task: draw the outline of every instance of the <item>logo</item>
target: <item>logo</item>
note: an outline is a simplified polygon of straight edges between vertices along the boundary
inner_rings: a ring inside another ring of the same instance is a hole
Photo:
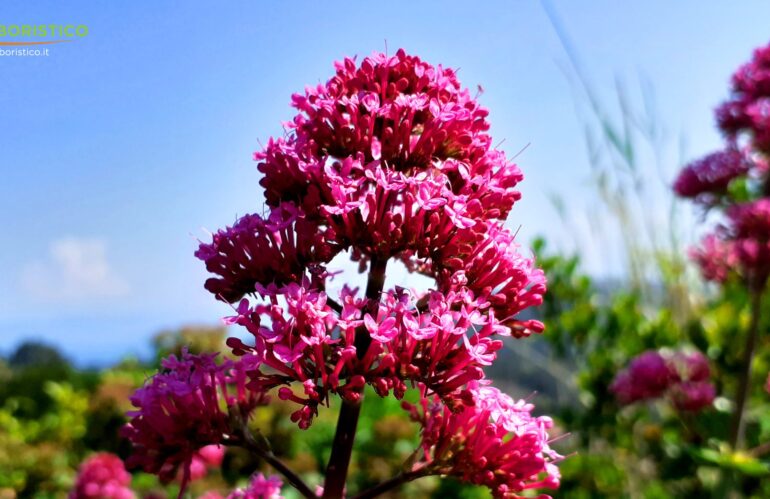
[[[34,25],[24,24],[0,24],[0,46],[23,46],[46,45],[70,42],[88,35],[88,26],[81,24],[38,24]],[[55,39],[41,40],[44,38],[57,38]]]
[[[87,26],[83,24],[0,24],[0,56],[49,56],[49,50],[46,46],[70,42],[86,37],[89,31]]]

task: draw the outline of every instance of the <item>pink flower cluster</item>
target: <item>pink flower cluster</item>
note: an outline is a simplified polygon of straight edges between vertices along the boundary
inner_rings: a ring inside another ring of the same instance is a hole
[[[745,133],[749,135],[751,139],[752,147],[766,155],[770,155],[770,44],[755,50],[752,60],[741,67],[732,77],[732,97],[716,110],[717,120],[720,128],[729,138],[734,139],[738,134]]]
[[[131,420],[123,429],[123,435],[129,439],[133,446],[133,451],[127,462],[130,467],[141,467],[144,471],[157,474],[164,480],[172,480],[182,465],[182,490],[191,478],[192,472],[199,473],[198,461],[210,459],[221,462],[221,456],[209,446],[222,444],[225,436],[231,433],[229,411],[236,410],[242,414],[247,414],[257,405],[265,402],[265,394],[247,387],[247,372],[254,367],[252,356],[241,357],[237,362],[226,360],[218,364],[215,360],[216,354],[204,355],[194,355],[185,351],[180,358],[172,355],[161,363],[163,370],[152,377],[145,386],[136,391],[130,400],[137,409],[129,413]]]
[[[254,336],[249,345],[234,337],[228,343],[236,355],[251,354],[264,368],[251,372],[253,385],[259,391],[297,382],[299,390],[283,386],[278,396],[301,404],[292,417],[304,429],[331,393],[356,401],[366,383],[380,394],[401,397],[409,385],[423,383],[454,407],[470,400],[466,384],[483,376],[482,368],[494,360],[503,336],[521,337],[544,330],[539,320],[518,320],[518,312],[541,303],[546,279],[530,258],[521,255],[512,233],[501,225],[520,194],[514,189],[522,177],[520,170],[491,145],[485,111],[460,85],[453,70],[432,66],[400,50],[395,56],[376,54],[357,64],[350,58],[336,65],[336,75],[326,83],[293,96],[292,103],[300,112],[288,125],[291,132],[286,138],[271,140],[256,156],[270,213],[267,218],[249,214],[199,247],[196,254],[215,275],[205,286],[223,300],[234,302],[244,297],[226,322],[243,326]],[[377,301],[346,288],[332,302],[326,293],[326,264],[341,250],[350,250],[363,264],[399,258],[411,269],[435,278],[436,289],[423,295],[400,289],[384,292]],[[368,334],[368,342],[355,339]]]
[[[746,155],[735,148],[728,148],[708,155],[687,165],[680,173],[674,184],[673,188],[677,195],[686,198],[694,198],[705,205],[710,205],[719,200],[722,195],[726,194],[730,182],[736,178],[744,176],[749,172],[751,164]]]
[[[226,499],[282,499],[281,490],[283,484],[279,477],[275,476],[266,477],[261,473],[252,476],[248,486],[242,489],[237,489],[229,494]]]
[[[393,57],[377,53],[359,62],[349,58],[336,64],[336,74],[325,83],[291,96],[297,112],[283,138],[269,140],[263,150],[255,154],[268,211],[267,216],[247,215],[199,246],[196,255],[213,275],[204,286],[218,298],[236,305],[226,324],[242,326],[251,336],[248,341],[233,337],[227,341],[234,354],[249,360],[247,389],[259,395],[276,388],[280,398],[298,404],[291,419],[304,429],[333,394],[354,404],[368,384],[380,395],[402,397],[408,388],[420,386],[431,398],[432,406],[445,408],[443,438],[474,433],[462,447],[475,460],[456,464],[458,477],[491,486],[500,493],[556,484],[552,479],[536,480],[540,473],[555,477],[554,455],[547,445],[548,419],[529,417],[530,406],[515,409],[520,426],[497,424],[498,415],[478,406],[487,402],[483,368],[494,361],[505,337],[519,338],[544,331],[542,322],[518,318],[519,312],[541,303],[547,280],[530,258],[521,255],[513,233],[502,226],[520,193],[515,189],[523,177],[518,167],[492,146],[486,112],[458,81],[454,70],[429,65],[400,49]],[[165,387],[168,374],[151,384],[150,394],[138,394],[137,404],[147,425],[134,433],[143,466],[154,471],[183,462],[201,445],[220,443],[224,416],[201,397],[179,402],[197,414],[214,412],[188,424],[170,425],[170,408],[155,413],[146,398],[162,393],[165,400],[183,395]],[[371,275],[365,294],[346,287],[332,297],[326,291],[329,261],[345,250]],[[435,288],[425,292],[383,288],[385,270],[389,259],[401,260],[410,272],[418,272],[434,279]],[[480,455],[493,448],[497,454],[488,456],[504,473],[482,462]]]
[[[220,445],[209,445],[203,447],[193,454],[189,467],[189,480],[194,481],[204,478],[208,473],[209,469],[219,468],[223,460],[225,451],[224,447]],[[183,481],[185,470],[180,470],[181,478]]]
[[[764,287],[770,272],[770,180],[768,168],[770,157],[770,45],[755,50],[753,59],[735,73],[732,80],[733,97],[717,110],[717,123],[729,140],[726,150],[706,156],[683,169],[674,185],[675,192],[682,197],[692,198],[708,207],[720,205],[725,211],[728,220],[704,238],[700,246],[691,250],[691,257],[700,267],[705,279],[723,283],[733,275],[738,275],[749,287],[760,289]],[[739,203],[728,194],[728,185],[736,178],[746,178],[751,202],[741,198]],[[741,142],[743,136],[747,141]]]
[[[632,360],[626,369],[618,373],[610,387],[610,391],[614,393],[619,403],[625,405],[641,401],[667,397],[677,409],[682,411],[697,412],[711,405],[715,397],[715,388],[709,380],[710,370],[707,358],[698,351],[688,352],[663,353],[656,351],[646,351]]]
[[[98,453],[85,460],[81,465],[73,488],[68,497],[72,499],[134,499],[137,497],[130,488],[131,476],[126,470],[123,462],[118,456],[108,453]]]
[[[450,410],[437,396],[428,397],[423,386],[421,401],[416,405],[403,403],[413,419],[422,425],[421,442],[422,456],[414,465],[414,469],[428,470],[432,473],[454,476],[466,482],[490,487],[495,497],[504,498],[520,497],[517,493],[536,488],[559,488],[560,476],[556,463],[563,458],[550,448],[547,431],[553,424],[549,417],[533,417],[531,413],[533,406],[523,401],[515,401],[495,388],[478,383],[471,383],[469,388],[474,403],[457,411]]]
[[[287,387],[281,388],[279,397],[302,404],[292,417],[304,428],[308,427],[318,407],[332,392],[352,401],[358,400],[363,384],[369,384],[383,397],[393,392],[399,399],[405,393],[408,383],[423,383],[453,406],[468,398],[464,385],[483,376],[483,367],[491,364],[502,345],[500,338],[522,332],[505,326],[495,319],[494,311],[480,305],[471,292],[463,288],[443,294],[435,291],[428,293],[425,310],[420,312],[412,294],[402,288],[384,293],[375,313],[366,312],[366,301],[345,287],[341,294],[342,309],[338,314],[329,307],[324,293],[309,289],[305,285],[291,284],[281,287],[257,288],[269,303],[250,307],[245,299],[238,307],[238,315],[227,318],[227,322],[243,325],[254,337],[254,346],[247,345],[237,338],[228,339],[228,343],[236,354],[247,353],[259,359],[268,369],[252,372],[253,385],[262,391],[294,381],[302,382],[302,393],[295,393]],[[365,355],[358,359],[355,343],[356,334],[369,334],[371,341]],[[263,316],[270,319],[270,327],[261,325]]]
[[[691,251],[691,255],[701,268],[704,278],[718,282],[724,282],[730,275],[737,274],[752,287],[760,289],[764,287],[770,274],[770,198],[762,198],[755,201],[731,205],[726,210],[727,222],[717,228],[716,232],[705,237],[700,247]]]

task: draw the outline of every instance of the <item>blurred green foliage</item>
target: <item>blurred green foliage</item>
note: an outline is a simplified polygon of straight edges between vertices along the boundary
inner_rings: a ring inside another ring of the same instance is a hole
[[[119,436],[120,427],[126,422],[125,412],[131,409],[129,397],[157,368],[159,359],[185,347],[194,352],[223,350],[226,331],[222,328],[186,327],[176,331],[163,331],[153,341],[155,351],[149,363],[128,359],[101,371],[76,369],[51,346],[31,342],[23,344],[6,360],[0,361],[0,498],[64,498],[73,484],[79,463],[90,454],[97,451],[113,452],[125,458],[130,450],[127,442]],[[357,457],[351,465],[351,488],[363,490],[395,475],[418,444],[417,426],[409,421],[398,400],[380,397],[367,390],[355,446]],[[251,425],[267,437],[277,455],[314,485],[321,485],[333,439],[338,409],[333,401],[331,408],[323,409],[310,430],[301,431],[290,421],[291,405],[273,396],[270,404],[255,411]],[[243,486],[254,471],[274,473],[266,463],[240,449],[228,449],[222,467],[191,486],[189,497],[196,497],[206,491],[217,491],[224,494],[238,486]],[[489,497],[484,489],[431,478],[411,483],[385,497],[453,497],[473,499]],[[155,476],[136,472],[131,487],[142,497],[175,497],[179,484],[160,484]],[[284,494],[290,499],[298,496],[287,486]],[[416,393],[408,393],[407,398],[416,399]]]
[[[690,312],[661,303],[646,289],[592,280],[581,271],[579,258],[554,255],[543,241],[535,241],[534,251],[549,280],[549,290],[538,312],[548,326],[545,335],[509,342],[500,363],[507,369],[491,370],[496,383],[520,397],[539,391],[533,399],[539,413],[551,413],[556,422],[554,446],[567,457],[560,465],[564,483],[553,496],[567,498],[770,498],[770,469],[766,454],[733,453],[725,444],[742,343],[749,319],[746,293],[737,285],[717,294],[693,287],[698,296]],[[0,498],[65,498],[81,461],[93,451],[110,451],[126,458],[130,449],[119,435],[131,393],[157,369],[157,359],[186,347],[193,351],[223,350],[225,329],[197,327],[164,332],[153,341],[156,350],[149,363],[130,358],[102,371],[74,369],[57,351],[40,344],[26,344],[0,363]],[[683,417],[662,401],[619,407],[608,388],[612,378],[635,356],[648,349],[676,348],[692,346],[708,354],[719,395],[712,409]],[[398,401],[367,392],[359,425],[349,485],[352,490],[363,490],[397,474],[418,443],[417,427],[408,420]],[[275,396],[269,405],[256,410],[251,424],[269,439],[277,455],[313,485],[320,485],[333,439],[337,413],[336,405],[323,409],[309,431],[299,431],[289,418],[292,407]],[[763,389],[764,374],[770,370],[770,342],[763,336],[759,345],[748,421],[748,449],[770,442],[770,397]],[[243,484],[253,471],[273,472],[265,463],[239,449],[228,449],[221,469],[192,484],[190,498],[212,489],[223,493]],[[434,477],[414,481],[385,497],[489,498],[487,490]],[[173,497],[178,490],[178,484],[160,484],[154,476],[135,472],[132,486],[141,497]],[[770,329],[770,317],[764,317],[763,329]],[[534,359],[536,366],[523,364],[524,358]],[[297,496],[286,487],[288,499]]]
[[[621,288],[599,291],[589,278],[580,272],[578,259],[548,254],[545,241],[535,243],[538,261],[549,277],[549,289],[542,311],[548,329],[544,337],[553,347],[553,354],[575,367],[579,405],[561,408],[555,416],[570,433],[564,444],[574,453],[562,463],[563,483],[557,497],[582,498],[609,498],[770,497],[770,467],[767,461],[745,453],[732,453],[726,445],[731,406],[729,400],[736,387],[741,346],[748,324],[747,294],[738,286],[703,300],[693,316],[683,321],[667,307],[646,307],[640,292]],[[613,376],[644,350],[693,346],[708,354],[719,396],[714,408],[694,415],[678,413],[662,401],[619,407],[608,388]],[[763,381],[770,366],[770,343],[764,338],[758,357],[748,420],[749,448],[759,446],[770,438],[770,398],[763,388]],[[765,316],[764,331],[770,326]]]

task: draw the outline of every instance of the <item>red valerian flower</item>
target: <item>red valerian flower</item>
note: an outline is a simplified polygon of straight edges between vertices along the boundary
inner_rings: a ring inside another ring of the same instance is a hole
[[[136,495],[130,488],[131,476],[126,470],[123,462],[118,456],[108,453],[97,453],[85,460],[80,466],[74,487],[68,495],[69,499],[135,499]]]
[[[689,252],[690,257],[699,267],[702,275],[705,280],[721,283],[725,282],[729,277],[731,272],[734,270],[737,263],[732,246],[729,242],[724,240],[716,234],[709,234],[703,238],[699,247],[692,248]]]
[[[711,204],[726,192],[731,181],[748,173],[750,164],[744,154],[733,147],[707,155],[703,158],[691,163],[682,170],[675,182],[673,188],[677,195],[686,198],[694,198],[706,204]]]
[[[303,213],[290,203],[285,203],[273,210],[267,220],[257,215],[247,215],[238,220],[234,225],[213,235],[213,242],[206,244],[202,243],[194,255],[206,263],[207,270],[221,277],[206,280],[206,288],[219,297],[230,302],[237,301],[245,294],[254,292],[256,284],[299,282],[313,264],[322,264],[331,260],[337,250],[326,241],[334,239],[326,232],[320,231],[315,224],[307,220]]]
[[[226,499],[282,499],[281,490],[283,484],[279,477],[275,476],[266,477],[261,473],[252,476],[248,486],[243,489],[238,489],[229,494]]]
[[[194,481],[205,477],[208,473],[209,469],[213,468],[217,468],[221,465],[225,451],[223,446],[217,445],[208,445],[198,450],[192,457],[189,467],[189,480]],[[180,479],[184,480],[184,474],[187,470],[179,470]]]
[[[450,475],[469,483],[487,486],[497,498],[516,498],[520,492],[537,488],[557,488],[561,479],[555,463],[563,458],[549,447],[549,437],[547,431],[553,424],[550,418],[531,416],[533,406],[523,401],[515,401],[495,388],[472,382],[469,387],[474,403],[454,413],[436,397],[428,397],[423,386],[421,401],[416,405],[404,403],[412,418],[421,424],[421,441],[422,455],[413,466],[412,471],[427,475],[432,474]],[[542,494],[540,498],[550,497]]]
[[[715,233],[704,238],[701,248],[694,249],[691,254],[700,267],[705,279],[723,283],[731,274],[737,274],[752,287],[762,288],[770,275],[770,198],[762,198],[755,201],[729,206],[727,210],[728,221],[716,229]]]
[[[246,389],[260,394],[276,388],[279,398],[298,404],[290,419],[307,429],[321,406],[336,394],[348,405],[359,403],[367,383],[381,396],[403,397],[409,387],[422,386],[437,406],[471,418],[481,392],[474,390],[507,337],[521,338],[544,330],[542,322],[520,318],[522,310],[541,304],[547,281],[532,259],[521,254],[514,234],[502,225],[520,195],[516,189],[523,176],[518,167],[492,146],[486,110],[460,85],[454,70],[433,66],[400,50],[394,55],[374,54],[358,63],[350,58],[336,64],[334,77],[291,98],[297,113],[283,138],[271,139],[255,156],[267,207],[267,216],[247,215],[230,228],[216,233],[210,243],[201,243],[196,254],[214,275],[205,287],[219,298],[234,304],[235,313],[224,322],[246,328],[251,339],[231,338],[226,342],[236,356],[253,359]],[[334,294],[327,293],[328,263],[344,251],[363,269],[369,267],[370,277],[365,294],[346,287]],[[401,260],[410,272],[418,272],[434,279],[435,287],[426,291],[383,288],[389,259]],[[539,482],[530,474],[515,483],[513,475],[526,471],[525,455],[497,489],[521,491]],[[500,434],[505,447],[496,458],[500,462],[535,437],[518,439]],[[534,451],[533,473],[554,476],[553,461]],[[481,422],[491,415],[479,416],[479,438],[489,432]],[[483,467],[478,476],[492,471]]]
[[[626,369],[618,373],[610,387],[620,404],[625,405],[640,401],[666,397],[681,411],[699,411],[711,405],[716,395],[715,387],[710,381],[711,374],[708,360],[701,352],[695,351],[660,352],[656,351],[647,351],[634,358]]]
[[[158,474],[162,480],[169,481],[175,477],[180,466],[183,466],[181,495],[190,477],[192,461],[204,447],[223,443],[225,436],[231,434],[229,409],[236,409],[241,414],[247,414],[255,407],[265,401],[264,393],[246,388],[247,381],[246,372],[256,368],[257,363],[253,356],[244,356],[236,362],[224,361],[218,365],[215,361],[216,354],[192,355],[185,350],[180,358],[173,355],[162,361],[163,370],[155,375],[131,397],[131,402],[137,409],[128,413],[132,420],[121,431],[132,443],[132,453],[126,463],[131,467],[139,467],[148,472]]]
[[[684,382],[673,385],[670,391],[669,395],[675,407],[681,411],[697,412],[712,405],[716,395],[716,390],[713,384],[709,382],[702,381],[700,382]]]
[[[743,132],[749,135],[751,142],[751,147],[765,154],[770,156],[770,45],[756,49],[751,60],[745,64],[732,77],[733,96],[717,109],[716,115],[719,126],[728,137],[734,139]]]
[[[628,404],[638,401],[656,398],[661,396],[677,378],[676,371],[663,355],[656,351],[647,351],[634,358],[630,363],[627,369],[619,373],[611,385],[610,390],[614,393],[621,404]]]

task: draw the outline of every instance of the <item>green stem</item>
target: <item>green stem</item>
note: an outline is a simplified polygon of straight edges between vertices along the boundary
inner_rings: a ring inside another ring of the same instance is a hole
[[[343,400],[339,415],[331,454],[327,468],[323,499],[342,499],[349,467],[363,396],[363,389],[362,387],[359,400],[354,402]],[[380,301],[380,294],[384,286],[387,261],[372,257],[365,296],[368,300],[364,313],[369,313],[376,318]],[[357,353],[359,359],[363,358],[371,343],[371,339],[364,325],[357,327],[355,334],[355,345]]]
[[[731,425],[730,444],[734,450],[743,447],[745,435],[745,414],[750,385],[753,358],[756,346],[760,322],[761,303],[763,291],[762,287],[751,290],[751,312],[750,324],[742,361],[741,366],[742,370],[740,374],[738,389],[735,400],[735,408]]]

